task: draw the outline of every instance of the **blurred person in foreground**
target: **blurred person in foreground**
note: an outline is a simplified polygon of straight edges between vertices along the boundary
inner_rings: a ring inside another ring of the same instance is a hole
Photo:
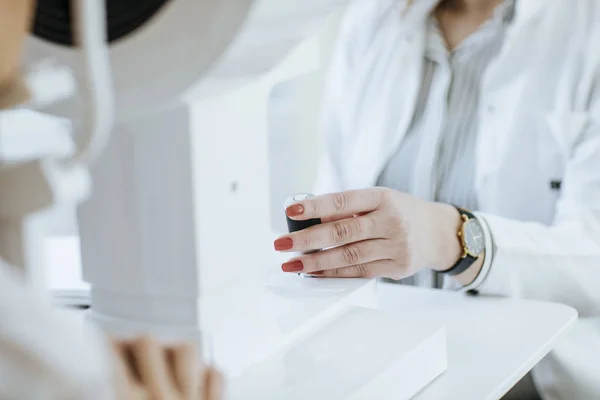
[[[383,277],[410,283],[475,293],[564,303],[579,310],[580,319],[570,335],[533,370],[534,383],[528,378],[510,395],[522,399],[600,399],[600,0],[356,0],[343,22],[325,97],[322,128],[326,149],[318,172],[316,194],[330,193],[288,207],[287,215],[298,220],[321,218],[324,224],[277,239],[275,249],[285,252],[305,252],[315,249],[329,249],[292,259],[281,267],[286,272],[303,272],[319,277]]]
[[[195,347],[188,343],[165,345],[152,338],[144,337],[128,341],[110,340],[90,327],[86,330],[71,316],[54,308],[46,297],[29,286],[20,272],[0,261],[0,399],[105,399],[217,400],[221,399],[222,381],[217,372],[200,364]],[[19,106],[28,100],[28,90],[20,74],[20,61],[24,38],[27,34],[34,5],[34,0],[0,0],[0,112]]]

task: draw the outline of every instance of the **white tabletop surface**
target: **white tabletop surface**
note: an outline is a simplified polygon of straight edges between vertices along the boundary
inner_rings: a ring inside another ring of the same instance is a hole
[[[385,284],[380,284],[378,290],[381,308],[394,309],[413,318],[418,313],[424,321],[436,320],[445,322],[448,345],[448,370],[418,396],[417,400],[459,399],[464,400],[499,399],[524,376],[565,336],[576,321],[577,313],[567,306],[539,302],[483,297]]]
[[[377,289],[379,308],[394,311],[414,321],[421,320],[425,323],[442,322],[445,326],[447,333],[448,359],[448,370],[417,396],[417,400],[459,399],[464,400],[490,400],[499,399],[556,346],[559,340],[566,335],[578,318],[575,310],[562,305],[520,300],[468,296],[463,294],[409,287],[379,282]],[[64,247],[53,242],[50,260],[62,267],[50,274],[49,285],[55,289],[86,288],[79,275],[77,255],[73,255],[72,244],[65,242]]]

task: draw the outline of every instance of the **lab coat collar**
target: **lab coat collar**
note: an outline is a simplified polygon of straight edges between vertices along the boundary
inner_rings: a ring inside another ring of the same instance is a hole
[[[409,1],[404,1],[402,8],[402,16],[406,18],[407,29],[411,30],[416,27],[423,24],[434,10],[441,0],[413,0],[412,4],[409,5]]]
[[[413,27],[420,23],[423,23],[432,12],[441,0],[413,0],[413,3],[409,6],[407,1],[403,2],[402,9],[402,13]],[[539,15],[543,7],[548,0],[516,0],[516,13],[514,21],[515,25],[521,26]]]

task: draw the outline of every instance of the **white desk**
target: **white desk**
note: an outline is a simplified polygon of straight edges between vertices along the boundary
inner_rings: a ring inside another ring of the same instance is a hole
[[[410,317],[414,323],[417,314],[424,324],[433,321],[442,321],[446,326],[448,355],[448,370],[417,396],[416,400],[458,399],[463,400],[498,400],[536,365],[567,333],[576,321],[576,312],[567,306],[528,301],[465,296],[461,294],[436,291],[380,283],[377,289],[381,308],[391,310]],[[389,391],[392,400],[395,387],[390,385]],[[400,378],[397,384],[403,385]]]
[[[576,311],[563,305],[521,300],[467,296],[461,293],[438,291],[384,283],[379,283],[377,290],[378,304],[377,308],[396,313],[417,326],[437,323],[445,325],[447,338],[448,370],[416,396],[416,400],[498,400],[516,384],[543,358],[552,350],[574,325],[577,319]],[[376,398],[393,399],[403,383],[399,376],[382,389],[386,396]],[[262,389],[267,383],[257,383]]]
[[[573,326],[577,317],[573,309],[560,305],[519,300],[470,297],[463,294],[422,289],[383,283],[379,283],[377,290],[379,308],[390,310],[427,323],[433,321],[442,322],[447,328],[448,370],[417,396],[417,400],[459,399],[464,400],[498,400],[544,357]],[[79,265],[70,257],[56,257],[73,253],[61,248],[52,258],[63,268],[63,273],[51,280],[61,288],[79,284],[76,275]],[[393,398],[394,387],[389,387],[390,398]]]
[[[448,370],[418,396],[418,400],[459,399],[464,400],[499,399],[536,365],[575,324],[577,316],[575,310],[562,305],[528,301],[465,296],[461,294],[398,286],[391,284],[380,284],[378,289],[381,307],[396,310],[413,318],[419,313],[425,322],[432,319],[444,321],[446,327],[448,344]]]

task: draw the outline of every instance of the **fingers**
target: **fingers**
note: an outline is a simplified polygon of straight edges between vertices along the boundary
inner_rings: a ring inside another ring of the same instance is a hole
[[[321,218],[322,223],[326,223],[333,222],[349,218],[356,218],[365,215],[369,214],[369,212],[363,212],[359,213],[355,213],[347,215],[342,215],[325,217]]]
[[[324,271],[319,277],[326,278],[377,278],[379,277],[397,280],[401,279],[405,277],[395,263],[390,260],[383,260],[374,262]]]
[[[349,191],[329,194],[308,199],[290,206],[286,211],[287,215],[291,218],[301,220],[317,218],[327,221],[338,218],[347,217],[357,214],[373,211],[379,208],[383,200],[386,189],[380,188],[372,188],[370,189]]]
[[[351,214],[346,214],[342,215],[330,216],[322,217],[321,219],[321,223],[324,224],[328,223],[342,220],[359,216],[359,214],[353,214],[355,213]],[[367,213],[361,213],[363,215]]]
[[[323,251],[306,255],[283,264],[282,268],[284,272],[301,272],[310,274],[312,273],[363,264],[367,264],[375,261],[388,259],[392,256],[393,250],[389,241],[381,239],[357,242]]]
[[[202,392],[204,396],[202,398],[206,400],[222,400],[224,397],[223,393],[224,391],[224,380],[222,376],[219,372],[212,368],[208,368],[204,370],[202,378]]]
[[[117,399],[138,400],[143,400],[147,399],[147,393],[141,385],[136,370],[135,363],[132,363],[130,348],[128,344],[120,342],[113,341],[114,358],[115,388]]]
[[[290,234],[275,241],[275,250],[284,252],[289,251],[293,252],[302,251],[302,252],[344,245],[365,240],[383,238],[385,234],[385,224],[381,224],[377,222],[378,213],[370,213],[359,217],[351,218],[314,226],[307,229]]]
[[[135,360],[138,368],[142,383],[155,398],[166,399],[175,398],[176,394],[175,389],[175,384],[169,369],[163,348],[163,346],[153,339],[145,337],[136,341],[133,345]]]
[[[173,347],[170,351],[173,376],[177,389],[182,396],[182,399],[195,399],[199,398],[202,377],[200,372],[201,368],[198,359],[198,352],[196,347],[191,344],[184,344]]]
[[[132,342],[124,342],[114,341],[114,347],[116,358],[116,386],[117,398],[130,400],[163,399],[175,399],[190,400],[194,399],[222,400],[224,385],[222,375],[212,368],[203,368],[200,363],[197,349],[193,344],[189,343],[172,346],[166,346],[151,338],[141,338]]]
[[[113,347],[115,354],[115,369],[117,374],[120,379],[124,379],[128,384],[132,384],[138,382],[138,378],[135,373],[135,366],[130,362],[128,345],[126,343],[118,342],[113,342]]]

